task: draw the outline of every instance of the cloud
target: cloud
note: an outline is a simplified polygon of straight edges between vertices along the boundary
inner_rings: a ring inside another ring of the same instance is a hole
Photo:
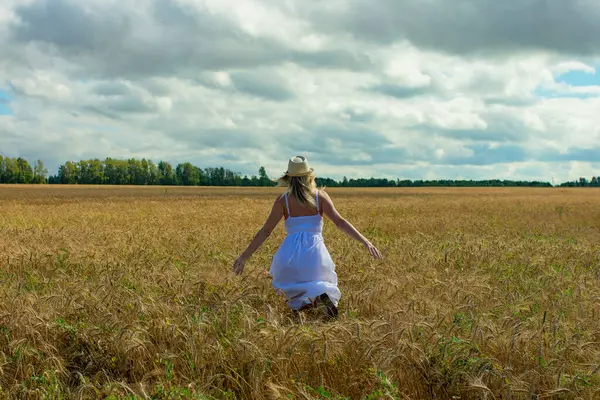
[[[527,151],[522,147],[515,145],[503,145],[494,146],[478,144],[466,146],[470,154],[466,156],[443,156],[437,164],[446,165],[444,164],[457,165],[485,165],[502,164],[529,161]]]
[[[379,84],[368,89],[371,91],[392,97],[400,99],[415,97],[429,93],[431,91],[426,87],[406,87],[393,84]]]
[[[130,89],[125,83],[117,81],[110,81],[106,82],[100,82],[96,84],[93,90],[95,93],[101,96],[122,96],[126,95],[130,93]]]
[[[306,154],[320,174],[336,177],[375,176],[425,178],[576,179],[575,174],[597,175],[595,158],[600,140],[600,94],[594,73],[600,63],[600,7],[590,0],[556,2],[527,0],[520,2],[382,0],[376,4],[362,0],[334,0],[319,4],[305,1],[161,0],[133,3],[114,0],[5,0],[0,6],[0,115],[0,148],[4,154],[44,159],[52,172],[65,160],[95,157],[143,157],[174,162],[190,161],[200,166],[222,165],[253,175],[262,164],[272,176],[281,173],[290,154]]]
[[[87,10],[82,6],[78,6],[65,0],[54,0],[50,1],[38,1],[15,8],[16,14],[19,22],[13,26],[12,34],[15,40],[22,43],[33,42],[41,42],[53,45],[66,53],[88,52],[92,49],[99,49],[104,48],[112,42],[111,38],[122,36],[129,32],[131,28],[129,21],[122,8],[115,8],[116,13],[104,13],[97,10]]]
[[[257,73],[241,72],[237,72],[231,75],[231,80],[235,90],[259,97],[267,100],[282,101],[288,100],[294,97],[293,91],[289,88],[287,83],[275,72],[262,71]]]
[[[546,129],[545,123],[538,115],[522,111],[521,109],[502,105],[497,105],[493,107],[486,107],[484,110],[477,113],[477,120],[469,126],[457,127],[456,128],[431,124],[422,124],[415,127],[418,130],[433,136],[437,135],[479,144],[483,143],[509,143],[522,145],[526,141],[543,136]]]
[[[553,68],[553,70],[557,75],[561,75],[565,74],[569,72],[575,72],[580,71],[589,74],[595,74],[596,70],[595,68],[582,62],[572,61],[560,63]]]
[[[375,6],[368,0],[335,1],[333,6],[324,7],[320,4],[304,2],[303,17],[312,22],[315,29],[332,33],[349,32],[353,37],[378,44],[389,44],[406,39],[415,46],[459,55],[500,53],[506,55],[539,50],[578,55],[597,55],[600,50],[600,43],[597,39],[600,35],[600,4],[592,0],[567,1],[525,0],[514,2],[501,2],[493,0],[481,0],[477,1],[461,0],[450,2],[446,0],[417,1],[413,0],[381,0]]]
[[[152,0],[136,8],[113,1],[102,2],[96,1],[83,3],[70,0],[40,0],[17,7],[15,11],[18,21],[11,25],[10,35],[18,44],[36,43],[48,53],[56,54],[77,66],[77,74],[102,78],[137,78],[145,76],[193,76],[197,70],[217,70],[231,68],[249,68],[293,62],[302,65],[322,67],[359,69],[368,67],[369,60],[363,56],[336,49],[310,51],[299,48],[288,48],[274,38],[252,36],[233,21],[217,14],[211,14],[209,9],[171,0]]]
[[[581,162],[599,162],[600,146],[595,146],[590,148],[584,148],[576,147],[557,150],[546,151],[539,155],[538,159],[551,162],[570,162],[574,161]]]

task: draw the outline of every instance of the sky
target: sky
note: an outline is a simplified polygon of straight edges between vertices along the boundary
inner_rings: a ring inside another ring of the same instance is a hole
[[[0,155],[43,160],[51,172],[67,160],[143,157],[175,163],[189,161],[200,167],[223,166],[245,174],[256,174],[261,164],[273,178],[285,171],[289,157],[305,154],[318,175],[333,177],[382,177],[406,179],[525,179],[561,182],[600,174],[600,4],[595,0],[471,0],[261,0],[1,0],[0,11]]]

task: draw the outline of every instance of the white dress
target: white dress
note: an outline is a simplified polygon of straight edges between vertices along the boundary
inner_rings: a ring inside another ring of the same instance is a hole
[[[320,213],[310,216],[300,216],[294,217],[290,216],[288,197],[286,192],[285,199],[288,217],[285,221],[286,237],[273,258],[269,273],[273,277],[272,284],[275,289],[284,293],[289,307],[295,310],[299,309],[303,306],[311,303],[315,298],[324,293],[328,295],[335,306],[338,305],[341,293],[337,286],[338,281],[334,263],[324,243],[322,233],[323,219]],[[317,211],[319,208],[318,190],[316,196]]]

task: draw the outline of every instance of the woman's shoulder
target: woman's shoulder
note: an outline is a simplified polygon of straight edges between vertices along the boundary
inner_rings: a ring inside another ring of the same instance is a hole
[[[285,203],[285,197],[287,192],[283,192],[277,196],[274,202],[276,203],[280,203],[281,204]]]
[[[317,192],[318,196],[328,199],[330,198],[328,194],[325,190],[325,188],[320,188],[316,189],[316,194]]]

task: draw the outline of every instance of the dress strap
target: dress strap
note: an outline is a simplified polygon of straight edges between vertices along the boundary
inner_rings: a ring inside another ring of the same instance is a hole
[[[319,204],[319,192],[320,191],[316,190],[316,204],[317,212],[320,213]]]
[[[288,198],[287,193],[288,192],[284,193],[285,200],[287,212],[288,213],[288,217],[290,217],[290,212]]]

